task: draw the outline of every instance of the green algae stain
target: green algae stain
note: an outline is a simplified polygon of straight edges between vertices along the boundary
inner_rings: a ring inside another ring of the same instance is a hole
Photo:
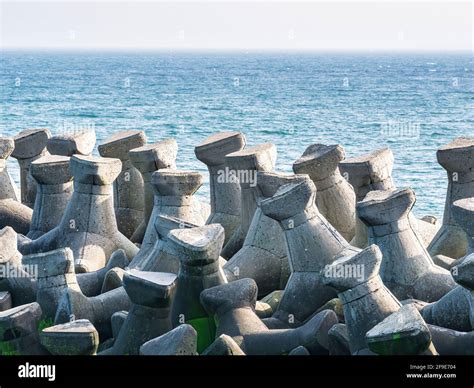
[[[206,349],[215,339],[216,327],[214,319],[209,317],[202,317],[198,318],[192,319],[186,322],[192,326],[196,330],[197,334],[197,352],[200,353]]]

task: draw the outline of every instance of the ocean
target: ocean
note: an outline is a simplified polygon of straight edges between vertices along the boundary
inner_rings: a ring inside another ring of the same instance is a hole
[[[442,218],[447,182],[445,171],[436,162],[436,149],[459,136],[474,136],[474,86],[472,53],[449,54],[262,53],[100,52],[24,52],[5,51],[0,53],[0,135],[13,136],[21,130],[34,127],[48,127],[54,133],[92,127],[96,130],[98,143],[116,131],[130,129],[145,131],[150,142],[172,137],[177,139],[179,146],[177,164],[179,169],[202,171],[207,180],[198,193],[202,198],[208,195],[207,168],[194,157],[194,146],[212,133],[219,131],[240,131],[246,134],[248,146],[270,141],[276,144],[278,152],[277,171],[290,173],[292,164],[311,143],[341,144],[349,157],[363,154],[382,147],[391,147],[395,157],[393,177],[397,187],[412,187],[417,195],[416,216],[431,215]],[[15,159],[9,160],[9,171],[18,183],[19,171]]]

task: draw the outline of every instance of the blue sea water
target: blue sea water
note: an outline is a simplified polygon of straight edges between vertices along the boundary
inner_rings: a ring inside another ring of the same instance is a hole
[[[234,130],[245,132],[249,146],[264,142],[275,142],[278,150],[277,171],[290,172],[292,163],[311,143],[342,144],[348,156],[355,156],[383,147],[390,147],[395,155],[393,176],[397,187],[411,186],[417,194],[416,215],[432,214],[441,218],[447,181],[444,170],[436,163],[436,148],[459,136],[474,136],[473,83],[473,59],[471,54],[381,54],[199,53],[21,52],[1,52],[0,57],[0,88],[1,94],[0,131],[2,135],[12,136],[21,130],[33,127],[49,127],[53,133],[87,127],[96,128],[98,143],[114,132],[127,129],[144,129],[150,142],[175,136],[179,144],[178,167],[206,172],[205,166],[194,158],[194,146],[213,132]],[[18,169],[13,158],[8,167],[18,182]],[[198,194],[208,195],[207,181]]]

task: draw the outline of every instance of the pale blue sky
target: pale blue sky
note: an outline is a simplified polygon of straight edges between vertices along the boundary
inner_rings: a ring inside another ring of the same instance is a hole
[[[0,43],[3,48],[66,49],[162,49],[293,50],[365,50],[453,51],[472,50],[473,22],[473,8],[471,2],[423,2],[419,3],[361,2],[277,2],[211,2],[207,1],[179,2],[168,2],[84,1],[80,2],[8,1],[1,0],[1,28]]]

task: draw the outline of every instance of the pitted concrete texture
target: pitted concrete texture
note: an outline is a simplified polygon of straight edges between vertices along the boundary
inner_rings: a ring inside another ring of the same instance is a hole
[[[294,162],[293,167],[294,172],[300,174],[308,174],[313,181],[317,189],[316,204],[320,212],[329,222],[347,241],[351,241],[355,234],[355,229],[356,215],[355,210],[356,196],[353,188],[341,175],[339,169],[339,163],[345,159],[345,152],[343,147],[339,145],[333,145],[313,144],[308,147],[300,158]]]
[[[428,248],[429,251],[432,256],[440,254],[456,259],[466,255],[468,248],[468,238],[465,232],[457,223],[453,216],[452,205],[456,200],[467,198],[474,197],[474,138],[461,137],[440,148],[437,152],[438,163],[446,170],[448,178],[448,185],[442,226]]]
[[[205,139],[202,143],[195,147],[195,154],[198,160],[207,165],[209,171],[210,189],[211,213],[210,217],[206,221],[207,224],[218,223],[224,227],[226,235],[224,245],[227,243],[240,224],[240,204],[241,200],[240,191],[240,185],[237,178],[234,180],[226,179],[226,173],[230,168],[225,157],[231,153],[241,151],[245,146],[246,142],[244,134],[237,132],[218,132]]]
[[[144,219],[144,184],[142,175],[133,165],[130,159],[129,152],[130,150],[144,146],[147,139],[144,131],[134,131],[128,130],[118,132],[107,138],[103,143],[98,146],[98,151],[102,157],[116,158],[121,160],[122,164],[122,171],[114,183],[114,207],[119,231],[129,239]]]
[[[29,129],[22,131],[14,137],[15,145],[15,149],[13,150],[12,157],[16,158],[20,166],[21,192],[21,202],[29,207],[33,207],[36,195],[36,183],[30,173],[30,166],[33,161],[47,154],[46,145],[51,136],[49,129],[45,128],[38,129]]]
[[[74,178],[74,192],[66,208],[59,225],[36,240],[24,244],[19,248],[23,254],[41,253],[60,248],[68,247],[72,250],[74,255],[76,272],[90,272],[103,268],[114,251],[123,248],[130,261],[137,254],[138,248],[118,231],[113,204],[113,193],[112,184],[121,170],[121,162],[117,159],[75,155],[70,160],[70,170]]]

